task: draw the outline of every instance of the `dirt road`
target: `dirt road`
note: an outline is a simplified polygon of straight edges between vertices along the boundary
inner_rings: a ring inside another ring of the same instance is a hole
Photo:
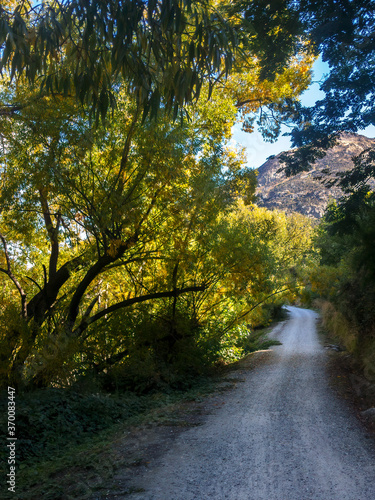
[[[229,393],[221,396],[225,404],[206,418],[204,424],[181,433],[168,451],[155,463],[151,463],[133,482],[134,493],[122,498],[137,500],[202,500],[206,499],[225,500],[371,500],[375,498],[375,449],[372,441],[346,406],[329,387],[325,366],[326,351],[319,343],[315,326],[317,315],[313,311],[289,307],[289,320],[279,324],[269,337],[281,340],[282,345],[273,348],[266,361],[253,370],[241,375],[246,380]]]

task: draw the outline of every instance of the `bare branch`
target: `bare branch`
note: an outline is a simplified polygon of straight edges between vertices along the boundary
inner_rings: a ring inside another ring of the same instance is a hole
[[[4,250],[5,257],[7,265],[7,269],[0,268],[0,271],[6,273],[12,281],[16,287],[20,295],[21,299],[21,313],[23,318],[27,317],[26,294],[21,285],[15,276],[12,271],[10,259],[6,241],[3,235],[0,232],[0,238],[2,242]]]
[[[17,112],[21,110],[26,106],[24,105],[2,105],[0,108],[0,116],[12,116]]]
[[[234,105],[238,108],[239,108],[247,104],[253,103],[258,102],[256,103],[261,103],[263,102],[261,98],[260,100],[259,98],[257,99],[249,99],[242,101],[237,101],[236,105]],[[265,104],[264,102],[263,105]]]
[[[100,297],[100,295],[97,295],[92,301],[87,308],[83,316],[83,320],[85,320],[89,317],[91,312],[95,305],[98,301]]]
[[[26,276],[26,278],[36,285],[41,292],[42,290],[42,289],[40,285],[32,278],[28,276]]]

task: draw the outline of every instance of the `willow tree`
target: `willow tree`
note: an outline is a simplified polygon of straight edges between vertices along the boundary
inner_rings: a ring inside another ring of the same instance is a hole
[[[113,83],[117,76],[125,81],[130,91],[136,96],[143,113],[155,114],[160,105],[176,112],[181,106],[199,97],[203,82],[212,87],[221,75],[228,75],[234,64],[249,54],[256,56],[265,76],[274,75],[295,51],[300,28],[293,8],[286,2],[273,2],[273,15],[268,18],[263,12],[262,5],[250,16],[244,16],[241,10],[232,10],[226,2],[179,0],[126,1],[112,0],[71,0],[60,2],[52,0],[35,5],[27,0],[23,0],[15,7],[11,1],[0,7],[0,20],[1,68],[9,70],[12,77],[22,74],[32,83],[41,77],[41,88],[49,92],[68,94],[72,92],[98,116],[104,117],[109,107],[115,106],[116,94]]]
[[[210,286],[210,273],[198,272],[184,250],[200,235],[209,235],[218,214],[242,193],[250,199],[254,188],[254,174],[241,169],[241,162],[228,147],[231,128],[240,110],[253,100],[251,113],[277,102],[273,112],[282,118],[282,109],[308,85],[309,73],[304,57],[295,58],[290,70],[282,67],[278,53],[277,77],[269,67],[271,55],[276,53],[271,33],[285,33],[277,28],[277,16],[272,18],[264,42],[256,37],[257,24],[263,35],[267,30],[263,15],[247,21],[240,12],[228,13],[227,6],[210,2],[121,2],[85,1],[50,2],[35,6],[23,1],[12,10],[12,1],[0,7],[3,87],[1,93],[2,178],[1,195],[1,270],[9,303],[19,304],[20,319],[10,326],[4,345],[4,365],[12,383],[20,382],[40,345],[52,350],[61,333],[64,340],[61,349],[76,348],[86,337],[91,327],[119,311],[137,304],[171,298],[173,311],[178,296],[205,290]],[[229,71],[235,69],[238,75],[253,74],[252,84],[239,96],[234,93],[234,86],[224,84]],[[283,60],[287,66],[298,45],[295,38],[289,37]],[[172,119],[183,107],[191,118],[180,123]],[[114,281],[123,285],[115,293],[107,294]],[[38,383],[50,376],[44,372],[36,377]],[[282,4],[283,20],[290,11]],[[278,81],[286,82],[278,92]]]

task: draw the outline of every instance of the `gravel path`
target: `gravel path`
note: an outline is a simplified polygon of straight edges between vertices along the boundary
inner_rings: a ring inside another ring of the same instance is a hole
[[[375,450],[373,444],[343,401],[339,400],[329,386],[325,366],[325,351],[318,341],[315,324],[318,315],[310,310],[289,307],[290,319],[277,326],[270,336],[281,341],[282,345],[273,348],[266,361],[253,370],[245,373],[245,382],[237,384],[235,389],[221,396],[226,404],[207,417],[202,426],[189,429],[178,436],[167,453],[134,480],[132,488],[145,491],[122,497],[134,500],[201,500],[205,499],[260,500],[375,500]]]

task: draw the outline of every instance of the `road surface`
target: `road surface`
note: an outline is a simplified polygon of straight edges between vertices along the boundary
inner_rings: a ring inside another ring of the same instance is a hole
[[[289,306],[289,320],[279,324],[270,337],[279,339],[283,345],[274,347],[266,362],[246,373],[244,383],[238,383],[234,390],[221,396],[225,403],[205,420],[204,424],[181,433],[168,450],[156,463],[151,463],[131,484],[134,492],[123,497],[132,500],[202,500],[206,499],[225,500],[375,500],[375,445],[342,400],[337,397],[330,387],[325,368],[326,353],[318,340],[316,329],[317,314],[312,311]]]

